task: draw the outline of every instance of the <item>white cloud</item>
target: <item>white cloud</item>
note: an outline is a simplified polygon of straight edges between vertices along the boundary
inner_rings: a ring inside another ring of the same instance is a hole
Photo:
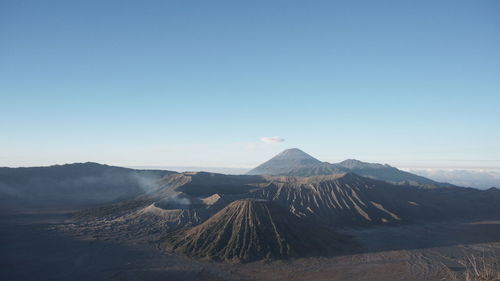
[[[280,143],[286,141],[283,138],[275,136],[276,137],[262,137],[260,140],[267,143]]]

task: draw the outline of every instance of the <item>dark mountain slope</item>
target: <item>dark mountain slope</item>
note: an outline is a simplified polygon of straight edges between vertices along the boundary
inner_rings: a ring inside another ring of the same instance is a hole
[[[41,206],[57,207],[64,206],[69,207],[108,202],[119,199],[131,198],[149,191],[154,187],[160,178],[174,172],[158,170],[137,170],[88,162],[44,167],[16,168],[0,168],[0,200],[12,206]]]
[[[174,194],[181,193],[190,197],[206,197],[215,194],[220,194],[233,195],[246,193],[255,188],[259,184],[267,181],[261,176],[245,175],[227,175],[214,173],[200,172],[184,172],[184,173],[168,175],[161,179],[157,187],[151,191],[149,195],[158,198],[168,197]]]
[[[342,175],[307,177],[270,177],[268,186],[251,192],[251,197],[275,201],[299,216],[335,226],[361,225],[397,222],[412,222],[420,220],[436,220],[452,218],[463,218],[500,213],[500,206],[495,202],[500,202],[500,192],[486,192],[473,189],[460,188],[417,189],[410,186],[395,185],[382,181],[365,178],[353,173],[342,174]]]
[[[238,262],[265,259],[283,258],[308,255],[322,255],[331,253],[339,250],[344,239],[330,231],[318,226],[312,227],[293,215],[276,203],[267,201],[246,199],[233,202],[202,224],[187,230],[183,230],[168,236],[163,244],[165,248],[180,253],[195,257]]]
[[[145,209],[141,214],[155,215],[164,217],[168,215],[167,221],[181,221],[177,226],[190,225],[199,222],[182,219],[181,217],[189,213],[196,212],[201,218],[206,218],[225,207],[228,203],[245,197],[251,190],[259,189],[261,184],[265,184],[267,181],[263,176],[252,176],[242,175],[238,176],[201,172],[185,172],[179,173],[169,174],[158,180],[154,186],[148,193],[144,193],[132,199],[82,211],[78,215],[83,219],[93,219],[97,217],[116,218],[141,209]]]

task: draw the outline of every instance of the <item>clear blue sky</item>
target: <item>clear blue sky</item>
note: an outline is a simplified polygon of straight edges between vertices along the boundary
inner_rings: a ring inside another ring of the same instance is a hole
[[[123,1],[31,1],[1,0],[0,8],[0,166],[24,166],[87,161],[94,161],[118,165],[152,165],[252,167],[285,148],[298,147],[322,160],[331,162],[351,158],[403,166],[477,166],[500,167],[500,1],[292,1]],[[264,143],[259,138],[275,136],[285,138],[281,143]]]

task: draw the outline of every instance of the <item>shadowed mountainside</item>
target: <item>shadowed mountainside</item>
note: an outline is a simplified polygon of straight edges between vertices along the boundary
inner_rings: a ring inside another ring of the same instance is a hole
[[[446,188],[424,189],[409,186],[395,185],[382,181],[365,178],[353,173],[335,175],[310,177],[269,177],[269,182],[265,187],[251,191],[251,197],[275,201],[288,208],[296,215],[334,226],[350,226],[374,224],[396,223],[457,218],[465,218],[490,214],[500,212],[500,208],[496,203],[500,198],[500,192],[493,190],[487,191],[465,188]]]
[[[132,198],[150,191],[163,176],[172,174],[174,172],[158,170],[137,170],[88,162],[44,167],[16,168],[0,168],[0,201],[4,202],[4,208],[7,204],[13,207],[71,207],[110,202],[116,200]]]

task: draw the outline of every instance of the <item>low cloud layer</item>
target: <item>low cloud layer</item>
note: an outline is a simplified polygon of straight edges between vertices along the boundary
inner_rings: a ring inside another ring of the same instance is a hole
[[[275,136],[276,137],[262,137],[260,140],[267,143],[280,143],[286,141],[283,138]]]
[[[406,171],[420,175],[438,181],[451,183],[459,186],[472,187],[483,189],[486,189],[492,187],[496,187],[500,188],[500,171],[496,170],[467,169],[417,169],[407,168]]]

